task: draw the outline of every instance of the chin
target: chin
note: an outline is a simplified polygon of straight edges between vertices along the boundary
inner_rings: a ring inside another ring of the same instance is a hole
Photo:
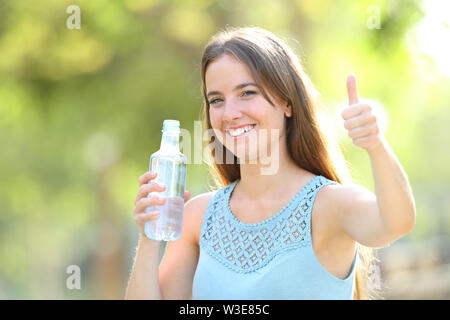
[[[239,163],[256,163],[258,159],[258,155],[257,150],[238,150],[233,154],[239,159]]]

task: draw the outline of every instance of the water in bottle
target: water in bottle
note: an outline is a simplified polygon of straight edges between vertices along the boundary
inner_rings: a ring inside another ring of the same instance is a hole
[[[153,181],[166,186],[165,190],[157,195],[165,198],[166,202],[161,206],[154,206],[146,208],[146,212],[155,211],[159,211],[159,218],[146,222],[144,228],[146,236],[151,239],[167,241],[176,240],[181,235],[182,227],[182,217],[184,205],[184,199],[187,161],[185,156],[180,152],[179,147],[180,123],[176,120],[164,120],[163,125],[161,145],[159,150],[150,156],[150,171],[157,172],[157,176]]]

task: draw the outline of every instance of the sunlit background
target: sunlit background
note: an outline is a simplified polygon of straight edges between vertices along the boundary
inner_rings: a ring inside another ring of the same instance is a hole
[[[417,220],[413,231],[387,248],[378,249],[384,299],[450,299],[450,149],[450,3],[446,0],[369,0],[357,1],[315,0],[253,0],[249,1],[227,0],[94,0],[76,1],[50,0],[34,1],[0,0],[0,178],[0,299],[123,299],[138,237],[138,230],[132,217],[139,176],[148,170],[149,156],[159,148],[162,119],[179,119],[183,128],[193,133],[194,121],[199,119],[201,107],[199,63],[202,49],[210,37],[225,26],[257,26],[266,28],[284,39],[302,59],[306,70],[320,92],[331,119],[337,120],[338,111],[347,101],[345,82],[348,72],[357,74],[359,95],[373,102],[380,113],[387,139],[408,174],[416,200]],[[364,150],[355,147],[337,124],[336,129],[355,182],[374,190],[369,158]],[[208,174],[206,165],[192,164],[188,166],[187,188],[194,195],[207,191]],[[71,290],[66,286],[70,265],[80,266],[82,288]],[[69,29],[67,8],[75,3],[81,10],[80,29]]]

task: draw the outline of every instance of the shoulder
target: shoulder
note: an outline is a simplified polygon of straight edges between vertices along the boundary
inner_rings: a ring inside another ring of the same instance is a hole
[[[370,204],[377,200],[373,192],[363,186],[352,183],[341,184],[337,183],[326,185],[319,190],[316,200],[315,206],[320,213],[323,221],[328,221],[329,228],[341,229],[342,225],[341,222],[345,221],[355,210],[360,211],[359,208],[364,204]]]
[[[218,191],[212,191],[210,192],[202,193],[188,200],[185,204],[184,208],[183,217],[184,223],[189,230],[194,235],[197,245],[198,242],[201,226],[205,212],[207,208],[210,201],[216,193]]]
[[[372,201],[376,199],[374,193],[365,187],[354,183],[342,184],[337,183],[335,184],[327,185],[323,193],[327,196],[324,197],[330,205],[333,205],[337,208],[341,209],[341,211],[346,211],[350,209],[354,206],[361,202],[368,201]]]
[[[195,196],[187,201],[185,205],[185,206],[194,207],[199,205],[203,206],[207,206],[209,202],[215,194],[218,191],[216,190],[214,191],[206,192]]]

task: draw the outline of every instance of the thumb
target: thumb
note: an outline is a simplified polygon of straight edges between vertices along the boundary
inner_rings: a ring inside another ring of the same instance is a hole
[[[354,74],[352,73],[348,75],[347,80],[347,88],[349,100],[349,105],[351,105],[359,102],[356,85],[356,78]]]

